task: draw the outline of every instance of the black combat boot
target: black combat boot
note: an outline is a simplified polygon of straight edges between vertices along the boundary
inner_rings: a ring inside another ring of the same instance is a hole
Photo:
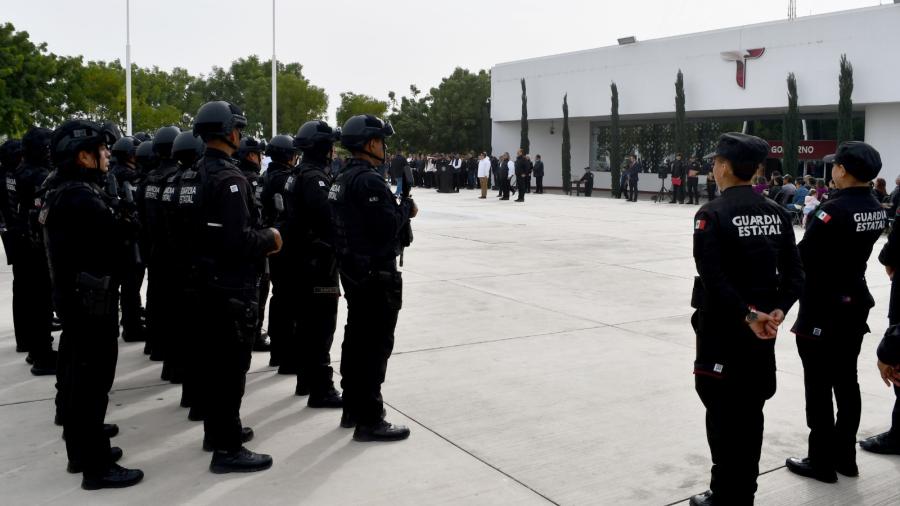
[[[236,472],[244,473],[262,471],[270,468],[273,462],[270,455],[255,453],[241,446],[238,450],[232,452],[222,451],[214,451],[210,465],[210,471],[217,474]]]
[[[311,393],[308,401],[307,406],[311,408],[343,408],[343,400],[340,392],[339,392],[332,386],[319,393]]]
[[[96,490],[106,488],[123,488],[133,486],[142,480],[144,473],[138,469],[128,469],[116,464],[112,464],[103,474],[85,474],[82,483],[82,488],[86,490]]]
[[[838,479],[834,469],[828,469],[814,466],[808,458],[795,458],[793,457],[786,460],[786,466],[789,471],[800,476],[811,478],[827,483],[836,483]]]
[[[403,440],[408,438],[410,434],[410,430],[406,427],[401,425],[394,425],[383,419],[371,425],[357,425],[352,438],[356,441],[365,442],[386,442]]]

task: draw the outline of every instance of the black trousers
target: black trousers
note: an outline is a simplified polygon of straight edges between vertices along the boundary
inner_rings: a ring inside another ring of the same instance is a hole
[[[344,409],[361,424],[366,425],[375,423],[382,418],[383,402],[381,394],[381,386],[385,378],[387,363],[394,345],[394,332],[401,304],[402,282],[399,278],[399,273],[393,273],[397,277],[393,282],[369,278],[356,283],[345,276],[341,276],[348,307],[347,322],[345,328],[340,369],[342,377],[341,384],[343,391]]]
[[[51,329],[52,311],[52,296],[48,265],[43,250],[26,246],[25,254],[17,255],[12,266],[13,276],[12,290],[13,306],[13,321],[17,347],[29,352],[37,363],[45,362],[52,353]]]
[[[542,183],[543,177],[542,175],[540,176],[535,176],[536,192],[537,194],[541,194],[544,193],[543,190],[543,185]]]
[[[687,184],[686,189],[689,202],[699,204],[700,200],[699,189],[699,183],[698,178],[687,178]]]
[[[675,202],[684,203],[685,197],[684,185],[673,185],[672,196],[670,202]]]
[[[635,180],[628,180],[628,200],[636,202],[638,198],[638,182]]]
[[[807,424],[810,429],[808,457],[813,464],[824,469],[833,468],[835,464],[855,461],[856,434],[860,423],[861,404],[860,389],[857,377],[857,363],[863,334],[851,335],[841,335],[838,339],[820,340],[797,336],[797,345],[804,369],[804,380]],[[836,400],[838,410],[835,418],[832,394]]]
[[[245,389],[246,375],[251,362],[252,334],[256,318],[256,305],[246,303],[252,300],[254,288],[242,294],[226,294],[216,291],[201,293],[199,319],[202,323],[203,329],[199,344],[203,350],[199,373],[196,377],[200,382],[198,393],[201,398],[199,406],[205,414],[204,429],[206,439],[215,450],[234,451],[242,446],[240,411],[242,399]],[[236,308],[234,300],[245,301],[244,309]]]
[[[531,193],[531,176],[527,176],[523,178],[524,182],[525,193]]]
[[[142,265],[133,268],[123,279],[121,287],[121,324],[126,333],[141,332],[140,328],[142,324],[141,318],[143,310],[142,298],[140,291],[144,281],[145,273],[145,267]]]
[[[517,200],[524,201],[524,195],[527,191],[528,182],[527,181],[529,178],[525,176],[516,176],[516,184],[518,195]]]
[[[707,188],[706,186],[708,200],[711,201],[715,199],[716,197],[717,186],[714,182],[710,183],[713,175],[709,175],[707,181]]]
[[[510,189],[509,178],[501,176],[500,181],[500,196],[505,199],[509,199],[510,193]]]
[[[893,325],[900,323],[900,276],[894,276],[891,286],[889,309],[888,315],[890,324]],[[900,442],[900,387],[894,387],[896,399],[892,414],[892,425],[890,429],[890,433],[894,441]]]
[[[757,485],[764,424],[763,406],[770,395],[748,382],[697,375],[695,379],[696,390],[706,409],[706,432],[712,458],[710,489],[721,504],[736,505],[752,505]]]
[[[290,294],[291,288],[288,284],[287,266],[285,264],[285,258],[274,255],[268,258],[269,262],[271,285],[271,293],[269,303],[269,318],[267,330],[270,340],[272,357],[285,368],[294,368],[298,366],[295,359],[296,355],[286,349],[293,333],[294,320],[290,313],[296,309],[291,307],[290,300]]]
[[[108,395],[114,380],[118,349],[117,336],[108,332],[104,336],[97,330],[102,327],[109,328],[109,324],[101,325],[99,321],[91,321],[82,317],[63,315],[63,331],[60,338],[57,378],[57,416],[62,419],[67,453],[69,461],[82,464],[85,475],[100,475],[110,467],[110,440],[104,435],[103,426],[108,404]],[[115,322],[117,315],[110,315]]]

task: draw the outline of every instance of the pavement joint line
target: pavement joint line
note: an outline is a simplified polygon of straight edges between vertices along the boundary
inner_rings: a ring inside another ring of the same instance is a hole
[[[553,331],[542,333],[508,337],[467,343],[461,343],[449,345],[396,352],[392,353],[392,356],[413,354],[422,352],[439,351],[449,349],[486,344],[496,343],[531,338],[544,337],[572,332],[577,332],[608,327],[607,325],[597,325],[589,327]]]
[[[476,460],[487,466],[530,491],[553,505],[560,506],[559,502],[555,501],[543,493],[539,491],[495,465],[476,455],[437,431],[426,425],[390,403],[385,402],[384,404],[396,411],[416,424]]]

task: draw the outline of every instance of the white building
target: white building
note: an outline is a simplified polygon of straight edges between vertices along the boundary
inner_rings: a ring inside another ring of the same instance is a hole
[[[530,153],[542,155],[546,168],[545,185],[561,187],[562,100],[568,93],[571,139],[572,177],[580,177],[585,166],[597,166],[597,149],[592,147],[592,127],[607,125],[610,117],[610,82],[616,82],[619,94],[619,112],[622,123],[674,118],[674,82],[679,68],[684,74],[687,118],[725,118],[743,120],[780,117],[787,109],[786,76],[792,72],[797,76],[800,114],[837,118],[839,59],[845,53],[854,68],[853,112],[864,117],[864,138],[881,152],[884,165],[881,175],[891,184],[900,167],[900,4],[887,5],[665,38],[499,64],[492,68],[492,145],[494,153],[515,152],[520,142],[521,97],[520,78],[527,83]],[[660,187],[655,175],[649,174],[641,178],[640,189],[653,191]],[[609,172],[600,172],[595,187],[610,188]],[[740,84],[741,65],[745,73],[744,88]]]

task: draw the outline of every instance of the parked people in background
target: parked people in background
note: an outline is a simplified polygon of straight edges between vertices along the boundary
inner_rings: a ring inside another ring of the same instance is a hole
[[[753,187],[754,191],[759,194],[763,194],[765,190],[769,189],[765,176],[757,176],[755,179],[755,183]]]

